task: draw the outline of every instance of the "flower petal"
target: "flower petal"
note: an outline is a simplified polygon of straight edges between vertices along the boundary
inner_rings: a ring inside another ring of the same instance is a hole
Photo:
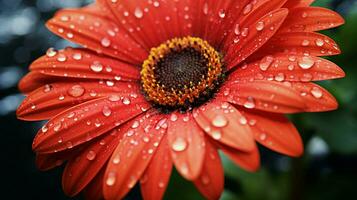
[[[225,45],[227,48],[227,53],[225,57],[226,61],[228,64],[227,68],[228,70],[234,67],[253,53],[261,47],[267,40],[273,36],[285,19],[288,13],[288,9],[279,9],[265,15],[265,16],[256,21],[252,22],[249,24],[242,24],[240,33],[237,37],[236,32],[231,33],[230,39],[226,41]],[[254,13],[251,13],[252,17],[254,17]],[[246,19],[249,20],[249,18]]]
[[[62,178],[62,184],[65,194],[72,197],[76,195],[86,187],[99,172],[106,163],[109,158],[114,150],[117,146],[121,137],[116,129],[114,129],[98,139],[83,150],[79,155],[74,157],[69,160],[64,170]]]
[[[43,74],[54,76],[67,77],[79,78],[92,79],[103,79],[116,80],[131,81],[140,79],[140,73],[138,68],[132,65],[107,57],[98,55],[99,54],[83,49],[76,49],[68,48],[63,50],[57,51],[53,50],[57,54],[49,56],[49,54],[41,57],[32,63],[30,67],[30,71],[37,71]]]
[[[243,106],[250,109],[255,109],[262,110],[270,112],[283,113],[290,113],[303,112],[306,106],[299,92],[296,91],[287,84],[278,82],[261,80],[251,81],[243,80],[241,81],[226,81],[225,85],[223,85],[218,93],[217,92],[216,98],[223,101],[227,101],[234,104]]]
[[[236,149],[220,144],[219,145],[220,149],[222,150],[225,155],[237,165],[244,169],[245,170],[252,172],[254,172],[258,170],[260,166],[260,160],[259,151],[256,145],[255,145],[253,150],[249,152],[240,151]]]
[[[198,109],[194,110],[194,117],[196,121],[204,131],[214,139],[224,144],[243,151],[249,151],[253,150],[255,145],[254,140],[251,134],[249,126],[246,125],[244,116],[242,116],[240,112],[228,103],[214,101],[202,106]]]
[[[285,7],[291,9],[295,7],[307,7],[311,5],[315,0],[288,0],[284,6]]]
[[[25,94],[29,93],[46,84],[52,83],[58,81],[64,81],[64,78],[60,77],[56,77],[50,76],[45,75],[38,72],[30,72],[24,76],[20,81],[18,86],[20,91]],[[70,80],[72,79],[68,79],[66,80]]]
[[[277,34],[268,41],[255,55],[266,55],[266,51],[270,54],[280,53],[291,54],[304,55],[323,56],[336,55],[341,53],[341,52],[337,44],[330,38],[324,35],[318,33],[308,32],[290,32],[288,33],[281,33]]]
[[[80,104],[65,111],[51,119],[38,133],[35,138],[32,146],[34,151],[42,153],[51,153],[71,148],[103,134],[117,126],[124,123],[132,118],[148,109],[150,106],[142,96],[135,98],[129,96],[122,99],[118,98],[105,97],[103,98],[93,100]]]
[[[205,159],[202,171],[199,177],[195,180],[194,179],[194,183],[196,187],[207,199],[212,200],[219,199],[224,189],[224,173],[222,164],[217,149],[209,142],[206,143]]]
[[[333,79],[344,77],[345,75],[344,71],[335,64],[330,61],[318,57],[298,55],[292,55],[280,53],[279,54],[269,55],[261,59],[257,59],[249,62],[248,64],[244,64],[231,73],[228,78],[232,82],[242,80],[265,80],[270,81],[274,80],[278,82],[289,81],[305,82],[314,81]]]
[[[335,98],[330,93],[320,86],[316,84],[312,83],[304,83],[292,82],[290,86],[300,93],[302,98],[306,104],[305,112],[322,112],[335,110],[338,108],[338,104]]]
[[[110,81],[110,86],[101,81],[97,82],[75,82],[47,84],[29,94],[18,108],[17,113],[18,118],[25,120],[44,120],[49,119],[63,111],[76,105],[90,100],[105,97],[118,98],[122,98],[130,96],[137,96],[141,95],[139,92],[139,87],[135,84],[124,82],[114,82]]]
[[[167,40],[177,37],[181,37],[191,35],[192,31],[192,23],[190,23],[192,16],[189,9],[189,4],[187,0],[181,1],[167,1],[159,0],[154,2],[152,1],[121,1],[101,0],[109,9],[115,17],[116,23],[141,45],[148,51],[153,47],[155,47]]]
[[[55,16],[46,23],[47,27],[54,33],[64,38],[79,44],[96,52],[101,53],[114,58],[119,58],[124,61],[134,64],[140,65],[145,58],[147,57],[148,53],[134,41],[114,23],[107,19],[79,9],[67,9],[57,12]]]
[[[158,147],[148,166],[143,175],[140,181],[141,187],[140,187],[142,195],[144,200],[154,200],[163,199],[164,194],[170,179],[171,174],[173,165],[166,135],[162,139],[161,143]]]
[[[160,144],[161,140],[166,132],[166,127],[162,127],[158,121],[163,117],[160,115],[152,115],[152,113],[147,113],[134,120],[127,129],[122,129],[125,133],[123,138],[111,157],[106,170],[103,187],[104,197],[107,199],[122,199],[130,189],[134,187],[137,182],[141,177],[148,165],[157,148]]]
[[[107,168],[103,167],[102,168],[93,179],[86,187],[83,191],[83,195],[86,200],[103,200],[104,198],[102,189],[104,176],[105,170]]]
[[[344,19],[337,13],[331,10],[325,8],[315,7],[298,7],[289,10],[289,14],[281,28],[278,32],[310,32],[323,30],[332,28],[340,26],[344,23]]]
[[[205,141],[202,129],[196,124],[191,114],[191,113],[182,114],[178,112],[173,112],[169,118],[168,123],[168,142],[170,147],[172,159],[176,168],[181,175],[185,178],[189,180],[193,180],[197,178],[200,174],[203,165],[205,148],[204,149]]]
[[[250,125],[256,141],[265,146],[277,152],[291,156],[300,156],[303,152],[303,144],[299,134],[297,130],[294,126],[284,115],[264,112],[251,110],[240,108],[243,114],[247,119],[249,125]]]
[[[39,170],[44,171],[46,171],[52,169],[61,165],[66,161],[77,155],[82,149],[82,147],[80,147],[78,148],[69,150],[56,153],[48,154],[36,154],[36,166]]]

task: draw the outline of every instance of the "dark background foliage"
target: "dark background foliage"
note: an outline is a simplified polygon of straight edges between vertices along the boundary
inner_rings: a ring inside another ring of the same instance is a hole
[[[262,169],[256,173],[247,173],[240,169],[224,158],[226,177],[226,189],[222,197],[223,200],[257,200],[261,199],[278,200],[323,199],[327,200],[340,199],[355,199],[357,195],[357,103],[357,59],[356,55],[357,39],[357,0],[316,0],[315,6],[329,7],[344,15],[347,24],[337,29],[323,32],[337,41],[343,51],[342,55],[329,58],[343,68],[347,75],[345,79],[321,82],[324,86],[336,96],[340,103],[340,109],[335,112],[302,114],[291,116],[302,135],[305,145],[305,153],[303,157],[294,159],[274,153],[261,147],[262,161]],[[57,9],[68,7],[79,7],[92,1],[90,0],[0,0],[0,85],[1,161],[1,199],[70,199],[65,197],[61,189],[61,168],[46,172],[39,172],[34,165],[34,155],[31,150],[32,140],[40,124],[20,121],[16,119],[15,110],[24,97],[18,92],[16,84],[27,71],[28,65],[36,58],[42,55],[48,47],[62,48],[71,44],[49,33],[44,26],[45,21],[50,18]],[[203,199],[190,183],[186,182],[175,173],[166,194],[166,199]],[[131,199],[139,199],[138,190],[134,190],[127,198]]]

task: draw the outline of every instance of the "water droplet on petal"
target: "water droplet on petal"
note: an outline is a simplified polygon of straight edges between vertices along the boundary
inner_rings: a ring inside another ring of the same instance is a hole
[[[174,140],[176,141],[173,141],[172,145],[172,149],[175,151],[179,152],[184,151],[187,147],[188,144],[187,143],[185,139],[180,137],[179,137]]]
[[[317,87],[313,87],[311,91],[311,93],[314,97],[319,99],[320,98],[323,96],[323,93],[321,89]]]
[[[103,70],[103,66],[100,62],[96,61],[94,62],[90,65],[90,69],[95,72],[101,72]]]
[[[144,17],[143,16],[143,11],[138,7],[137,7],[134,12],[135,17],[140,18]]]
[[[79,97],[83,95],[85,91],[85,89],[80,85],[76,85],[72,86],[68,91],[68,94],[73,97]]]
[[[122,100],[123,104],[128,105],[131,103],[130,99],[126,97],[125,96]]]
[[[253,97],[248,97],[247,101],[244,103],[244,107],[249,109],[253,109],[255,107],[255,103]]]
[[[212,125],[216,127],[224,127],[228,125],[228,121],[226,117],[222,115],[217,115],[212,121]]]
[[[219,14],[220,19],[221,18],[225,18],[226,15],[225,10],[221,9],[220,9],[218,14]]]
[[[298,65],[303,69],[309,69],[315,64],[314,60],[313,60],[309,57],[305,56],[303,57],[298,61]]]
[[[57,52],[54,48],[50,48],[46,51],[46,55],[49,57],[54,57],[57,53]]]
[[[173,113],[172,115],[171,113],[170,120],[174,122],[177,121],[178,117],[177,115]]]
[[[106,180],[106,185],[111,186],[113,186],[115,184],[116,178],[116,173],[114,172],[110,172],[109,171],[108,176]]]
[[[111,114],[112,113],[109,107],[108,106],[104,106],[102,111],[104,116],[109,117]]]
[[[274,57],[272,56],[267,56],[263,58],[260,63],[259,66],[262,71],[266,71],[270,66],[274,60]]]
[[[120,160],[120,155],[118,154],[116,154],[113,159],[113,161],[112,159],[113,164],[119,164],[121,159]]]
[[[111,42],[107,37],[103,37],[105,38],[102,38],[101,43],[103,47],[109,47],[111,43]]]
[[[57,61],[61,62],[65,62],[67,59],[67,57],[63,54],[59,54],[57,58]]]
[[[81,60],[82,58],[82,54],[80,53],[77,53],[73,54],[73,59],[76,60]]]
[[[91,151],[88,152],[86,158],[91,161],[95,159],[96,155],[96,153],[95,152],[91,150]]]
[[[320,47],[322,47],[324,45],[324,41],[321,39],[316,39],[315,42],[316,45]]]
[[[211,133],[213,138],[213,139],[218,140],[220,140],[222,136],[222,133],[220,131],[216,130]]]
[[[261,21],[257,23],[256,26],[256,30],[258,31],[262,31],[264,28],[264,22]]]

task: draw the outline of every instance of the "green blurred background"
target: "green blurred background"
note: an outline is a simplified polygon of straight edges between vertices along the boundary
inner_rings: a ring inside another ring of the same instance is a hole
[[[256,173],[245,172],[223,157],[226,179],[223,200],[287,200],[302,200],[323,199],[327,200],[342,199],[357,199],[357,102],[357,49],[357,0],[316,0],[315,6],[328,7],[335,10],[345,17],[347,23],[339,28],[322,32],[333,38],[340,46],[343,53],[339,56],[328,57],[346,71],[346,78],[338,80],[326,81],[320,83],[335,95],[340,103],[340,107],[338,111],[323,113],[307,113],[291,116],[291,118],[297,126],[303,138],[305,146],[305,154],[300,158],[291,158],[277,154],[264,148],[260,148],[262,163],[261,169]],[[55,36],[44,28],[45,21],[51,17],[56,10],[66,7],[77,7],[87,4],[92,0],[0,0],[0,49],[1,53],[0,66],[0,110],[2,161],[1,196],[5,199],[68,199],[61,190],[61,177],[62,167],[48,172],[39,172],[34,165],[34,155],[31,150],[31,145],[33,137],[41,123],[34,123],[22,122],[16,119],[15,109],[24,97],[18,93],[16,85],[19,79],[26,73],[28,65],[36,58],[43,54],[48,47],[62,48],[72,44]],[[185,181],[175,172],[166,195],[166,199],[203,199],[190,182]],[[139,191],[137,187],[126,199],[140,199]],[[73,199],[81,199],[80,196]]]

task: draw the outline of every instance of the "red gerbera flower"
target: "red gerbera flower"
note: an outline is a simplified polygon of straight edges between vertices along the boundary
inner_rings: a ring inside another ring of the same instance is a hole
[[[37,163],[40,169],[46,170],[66,162],[63,178],[63,187],[66,195],[73,196],[83,191],[89,199],[121,199],[139,180],[144,199],[161,199],[174,166],[185,179],[192,181],[201,193],[208,199],[218,199],[222,193],[224,176],[218,150],[222,150],[234,162],[248,171],[255,171],[259,166],[259,153],[255,141],[275,151],[291,156],[300,156],[303,150],[302,143],[297,131],[284,115],[289,113],[329,111],[337,108],[336,100],[324,89],[309,81],[316,81],[343,77],[344,73],[337,65],[317,56],[339,55],[340,50],[332,39],[315,32],[341,25],[344,21],[337,13],[323,8],[310,7],[312,0],[139,0],[99,0],[86,8],[61,10],[47,23],[47,27],[57,35],[79,44],[85,48],[68,48],[57,51],[51,48],[46,55],[35,61],[30,67],[31,72],[22,79],[19,87],[28,96],[17,110],[18,118],[26,120],[50,120],[42,128],[34,139],[33,148],[37,155]]]

